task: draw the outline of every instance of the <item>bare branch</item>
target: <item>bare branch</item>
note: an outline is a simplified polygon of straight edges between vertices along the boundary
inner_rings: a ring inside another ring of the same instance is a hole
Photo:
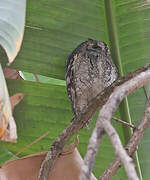
[[[135,129],[135,126],[132,124],[126,122],[115,117],[112,117],[112,120],[114,120],[118,122],[123,124],[124,125],[128,126],[134,129]]]
[[[132,158],[129,156],[128,155],[124,148],[123,147],[123,146],[120,139],[118,134],[114,128],[109,121],[104,121],[102,122],[102,120],[100,121],[103,123],[103,126],[105,131],[109,137],[115,150],[117,156],[120,157],[121,160],[124,165],[127,175],[130,180],[137,180],[139,179],[136,173],[135,166],[134,166]]]
[[[128,156],[133,156],[133,155],[137,149],[138,144],[139,144],[144,133],[146,129],[150,124],[150,98],[147,102],[147,104],[145,112],[143,117],[139,124],[134,131],[133,134],[130,139],[128,143],[125,148],[126,149],[128,154],[130,155]],[[99,179],[100,180],[107,180],[112,178],[112,177],[120,167],[121,166],[121,162],[119,158],[117,156],[116,159],[112,162],[108,168],[104,173]]]
[[[73,118],[72,122],[64,129],[62,133],[60,133],[58,137],[52,145],[46,156],[46,157],[41,166],[41,168],[39,174],[39,180],[47,180],[48,178],[49,173],[54,163],[56,158],[58,157],[62,150],[62,149],[67,141],[83,127],[86,123],[92,116],[96,111],[99,108],[103,106],[106,102],[108,98],[113,91],[115,87],[120,85],[124,83],[141,74],[145,75],[143,74],[147,73],[149,76],[149,80],[150,78],[150,64],[146,65],[148,66],[143,67],[136,71],[127,75],[128,76],[123,77],[119,79],[115,82],[109,87],[96,96],[90,103],[88,108],[84,110],[82,114],[81,114],[77,117]],[[148,80],[144,80],[144,77],[141,85],[140,83],[140,87],[148,82]],[[138,88],[138,86],[136,86],[134,90]]]
[[[115,88],[114,90],[108,99],[105,105],[104,104],[99,114],[97,122],[90,139],[86,154],[84,160],[85,164],[83,168],[83,177],[80,179],[84,180],[88,180],[90,179],[90,175],[92,171],[96,155],[98,151],[99,143],[100,143],[102,138],[103,138],[104,133],[100,133],[103,131],[108,132],[104,124],[107,122],[105,121],[110,121],[113,115],[117,109],[119,105],[125,96],[126,97],[130,93],[136,89],[141,87],[146,83],[150,82],[150,70],[146,71],[148,72],[143,72],[134,77],[121,85]],[[124,163],[123,158],[123,157],[120,156],[120,157]],[[130,179],[133,179],[131,176]]]

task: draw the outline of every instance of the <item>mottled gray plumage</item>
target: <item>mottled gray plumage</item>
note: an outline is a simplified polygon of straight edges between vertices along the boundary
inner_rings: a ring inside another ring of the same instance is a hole
[[[83,108],[87,107],[90,101],[99,93],[107,87],[111,85],[117,78],[117,70],[111,58],[107,44],[103,42],[95,40],[89,39],[89,40],[82,43],[74,50],[68,58],[67,62],[66,75],[66,80],[67,90],[68,96],[71,102],[72,108],[73,111],[76,116],[82,112]]]

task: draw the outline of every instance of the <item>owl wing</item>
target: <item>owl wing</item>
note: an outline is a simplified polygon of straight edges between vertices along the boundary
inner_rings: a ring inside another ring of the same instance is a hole
[[[72,109],[74,114],[76,115],[76,106],[75,108],[76,94],[75,84],[74,77],[74,68],[73,64],[74,60],[74,57],[70,57],[72,58],[68,60],[70,62],[68,63],[67,64],[67,68],[66,77],[67,93],[71,103]]]
[[[82,43],[78,46],[77,47],[69,56],[67,60],[66,67],[66,77],[67,93],[71,103],[72,109],[74,114],[77,115],[76,104],[77,97],[76,90],[75,73],[76,75],[75,69],[75,65],[74,65],[78,59],[79,54],[83,51],[83,48],[87,45],[88,41],[86,41]]]

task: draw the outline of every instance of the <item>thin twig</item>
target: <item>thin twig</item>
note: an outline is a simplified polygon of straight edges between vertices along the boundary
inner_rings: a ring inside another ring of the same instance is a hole
[[[122,125],[128,126],[134,129],[135,129],[135,126],[132,124],[126,122],[115,117],[112,117],[112,119],[118,122],[124,124]]]
[[[104,105],[116,86],[119,86],[137,76],[141,74],[146,75],[144,74],[148,74],[149,80],[149,81],[143,77],[143,80],[141,86],[149,82],[150,80],[150,64],[148,64],[148,65],[141,68],[136,71],[129,74],[119,79],[106,89],[100,93],[89,103],[89,107],[88,108],[83,110],[83,111],[84,112],[77,117],[73,118],[73,119],[69,125],[61,132],[56,140],[55,140],[42,163],[39,174],[38,180],[48,180],[49,173],[54,164],[57,157],[58,157],[62,150],[66,142],[83,127],[96,111],[99,108],[103,105]],[[138,88],[138,86],[134,88],[134,90]]]
[[[148,96],[147,91],[144,85],[143,87],[144,93],[147,100],[148,100],[149,97]]]
[[[128,156],[133,156],[133,155],[137,149],[138,145],[140,142],[143,135],[147,127],[150,126],[150,99],[148,99],[145,112],[143,117],[139,123],[139,124],[133,132],[133,134],[130,139],[128,143],[125,148],[126,149],[128,154],[130,155]],[[119,158],[117,157],[116,157],[104,173],[104,174],[100,176],[99,180],[107,180],[112,178],[112,177],[120,167],[121,166],[121,162]]]
[[[27,145],[20,151],[14,155],[13,154],[13,158],[12,156],[10,160],[14,159],[23,152],[28,149],[28,148],[42,139],[46,136],[47,136],[49,132],[48,131],[41,136],[35,140],[31,143]]]

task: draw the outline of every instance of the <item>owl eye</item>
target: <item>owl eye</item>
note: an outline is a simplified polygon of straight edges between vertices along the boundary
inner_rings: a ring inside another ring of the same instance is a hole
[[[95,43],[92,47],[93,49],[102,50],[102,48],[101,47],[96,45]]]

